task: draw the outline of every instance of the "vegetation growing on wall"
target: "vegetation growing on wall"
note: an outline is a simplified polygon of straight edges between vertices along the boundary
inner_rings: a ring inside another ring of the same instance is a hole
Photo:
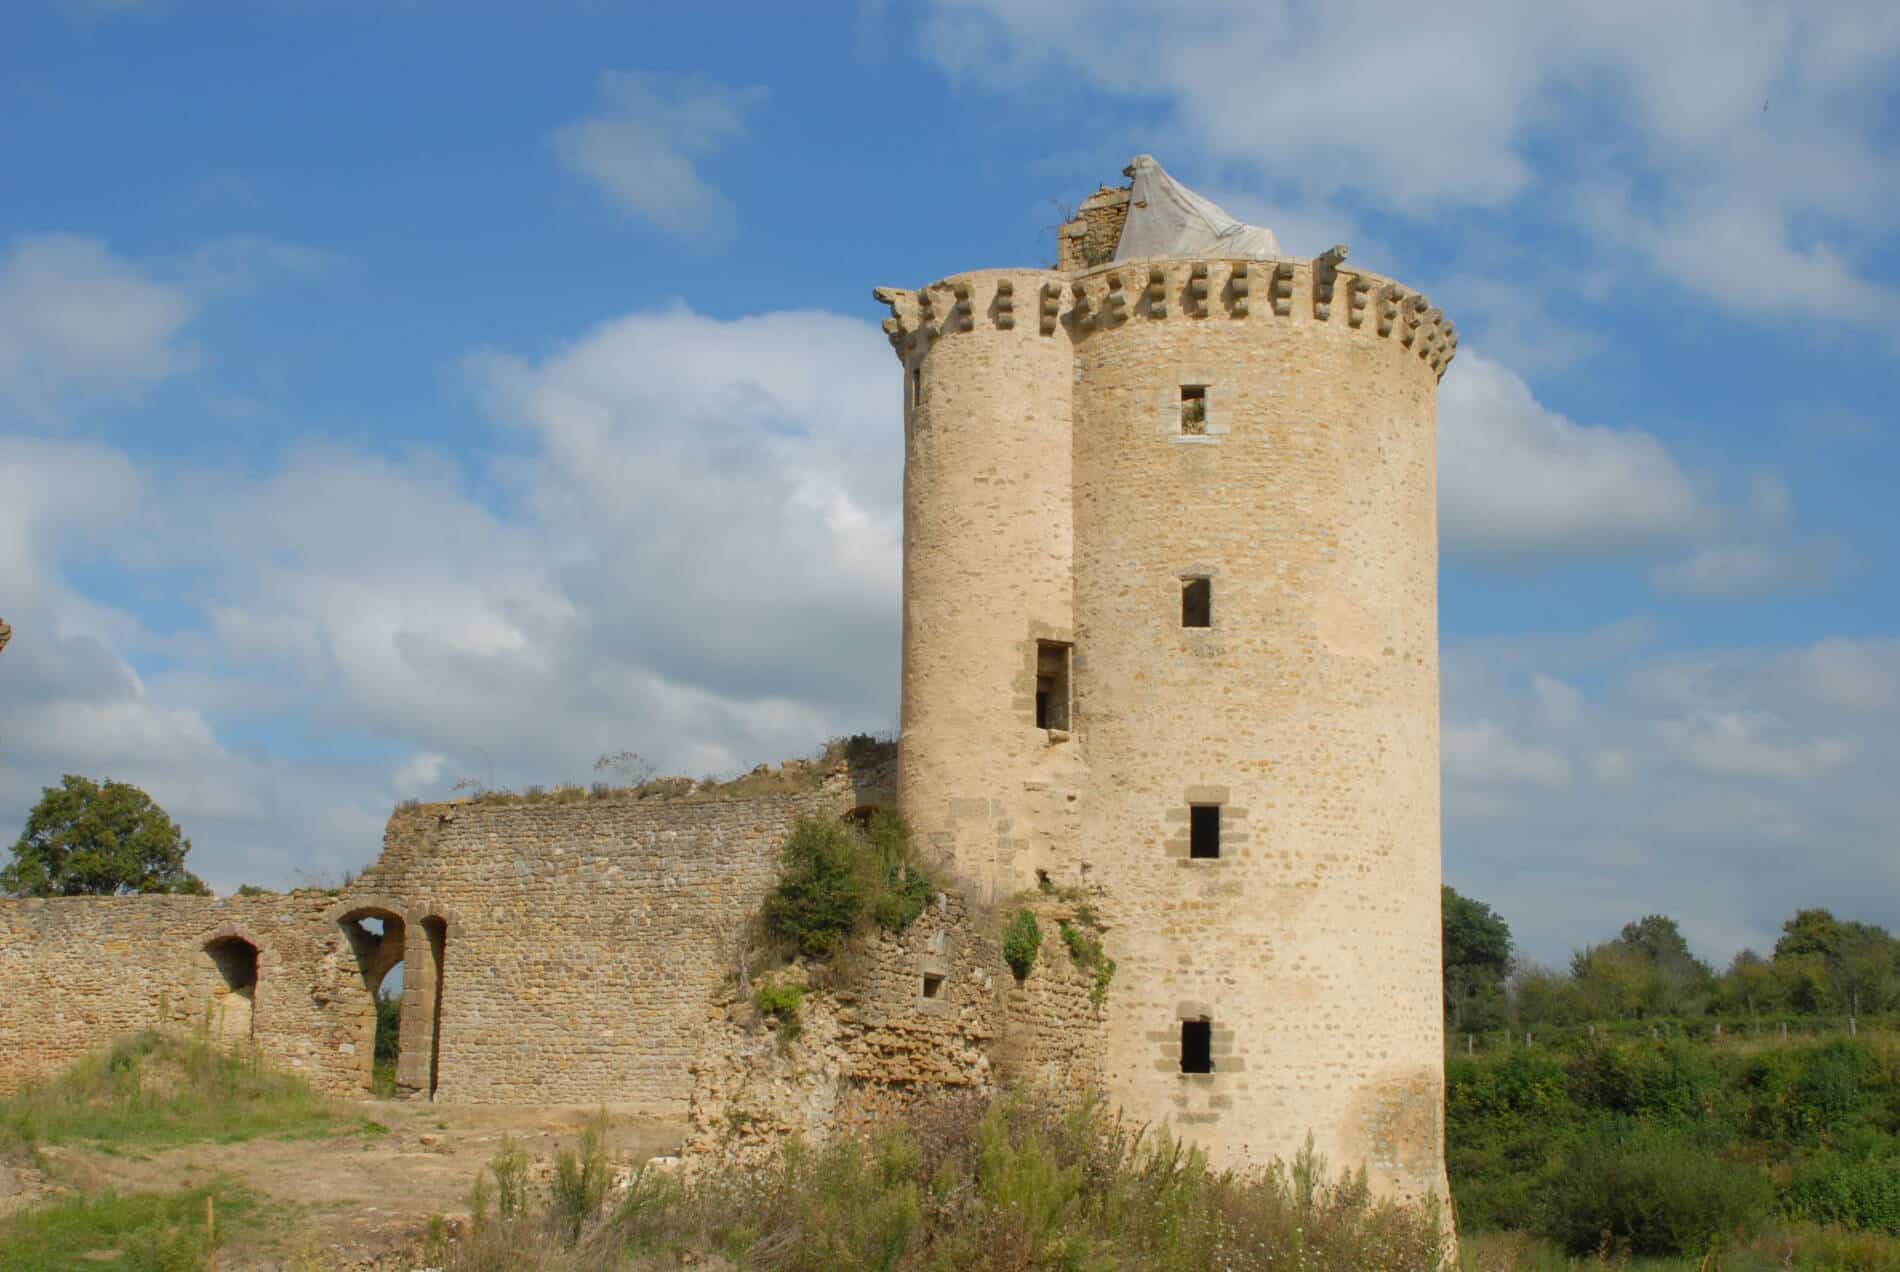
[[[1092,976],[1090,995],[1092,1006],[1101,1011],[1116,970],[1116,962],[1104,953],[1100,937],[1093,929],[1086,913],[1078,913],[1076,920],[1063,920],[1060,924],[1060,933],[1075,966]]]
[[[1041,928],[1033,912],[1022,908],[1015,913],[1004,933],[1003,956],[1018,981],[1023,981],[1029,976],[1040,950],[1042,939]]]
[[[824,959],[855,934],[872,925],[893,932],[904,930],[922,911],[935,887],[928,873],[912,858],[907,830],[895,813],[880,810],[863,829],[834,818],[808,817],[795,823],[783,847],[783,874],[760,908],[760,930],[774,953]]]

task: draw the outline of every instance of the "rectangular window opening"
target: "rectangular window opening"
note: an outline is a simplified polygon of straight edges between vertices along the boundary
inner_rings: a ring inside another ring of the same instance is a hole
[[[1181,1024],[1181,1073],[1204,1074],[1213,1072],[1211,1050],[1211,1020],[1183,1020]]]
[[[1206,385],[1182,385],[1181,390],[1181,433],[1191,435],[1201,435],[1206,433]]]
[[[922,984],[921,993],[924,998],[939,998],[944,980],[943,975],[925,973],[922,977]]]
[[[1053,642],[1038,642],[1035,703],[1036,728],[1068,730],[1070,723],[1069,688],[1070,646]]]
[[[1190,805],[1190,858],[1213,859],[1220,857],[1220,807],[1216,805]]]
[[[1211,626],[1211,578],[1184,578],[1182,582],[1182,626],[1188,628],[1206,628]]]

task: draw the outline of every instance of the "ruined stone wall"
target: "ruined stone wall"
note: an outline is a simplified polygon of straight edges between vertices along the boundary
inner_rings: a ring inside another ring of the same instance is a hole
[[[1081,204],[1074,219],[1064,224],[1058,232],[1058,269],[1068,272],[1080,272],[1113,261],[1130,208],[1131,191],[1128,187],[1116,188],[1103,187]]]
[[[888,770],[872,775],[842,773],[816,790],[757,798],[678,802],[616,798],[529,802],[481,801],[421,805],[392,815],[381,860],[359,879],[344,900],[375,893],[397,899],[412,916],[439,915],[443,921],[438,1023],[433,1043],[435,1096],[446,1101],[486,1103],[587,1102],[634,1106],[658,1117],[685,1113],[696,1055],[716,989],[736,967],[739,932],[778,875],[781,842],[801,814],[834,814],[891,800]],[[405,1056],[411,1004],[405,1000]],[[434,1014],[416,1003],[418,1020]]]
[[[785,1044],[736,985],[725,990],[695,1065],[687,1154],[694,1161],[712,1157],[762,1161],[790,1134],[820,1144],[838,1135],[871,1132],[917,1102],[957,1091],[989,1097],[1007,1085],[1025,1086],[1059,1099],[1074,1099],[1100,1087],[1104,1010],[1091,1001],[1092,974],[1077,968],[1057,932],[1074,907],[1040,896],[1027,903],[1040,917],[1045,943],[1028,977],[1019,983],[1001,957],[1000,926],[1013,907],[991,911],[944,893],[901,934],[876,933],[860,938],[827,963],[772,973],[769,980],[810,986],[800,1008],[801,1035]]]
[[[124,1035],[164,1023],[226,1041],[250,1038],[266,1059],[335,1094],[357,1090],[369,1059],[363,1040],[373,1029],[373,1005],[356,960],[336,924],[325,918],[336,899],[315,891],[285,895],[220,899],[178,896],[0,900],[0,1092],[15,1090]],[[244,941],[257,950],[255,983],[248,992],[233,989],[216,956],[231,941]]]

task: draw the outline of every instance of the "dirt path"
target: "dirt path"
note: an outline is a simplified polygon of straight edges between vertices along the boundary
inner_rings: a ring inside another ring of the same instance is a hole
[[[195,1186],[223,1173],[277,1207],[273,1221],[240,1237],[220,1256],[220,1268],[376,1266],[377,1257],[424,1234],[431,1215],[466,1215],[469,1186],[508,1134],[535,1158],[532,1177],[543,1180],[554,1153],[575,1143],[591,1109],[573,1107],[449,1106],[413,1102],[365,1101],[350,1106],[388,1129],[386,1134],[297,1141],[254,1141],[227,1145],[199,1144],[129,1156],[70,1146],[44,1151],[56,1179],[77,1190],[166,1191]],[[679,1152],[684,1126],[610,1108],[609,1155],[618,1165]]]

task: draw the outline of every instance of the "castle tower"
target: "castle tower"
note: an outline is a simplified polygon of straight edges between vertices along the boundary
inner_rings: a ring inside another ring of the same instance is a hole
[[[907,819],[979,895],[1002,899],[1047,877],[1094,891],[1118,969],[1105,1009],[1107,1093],[1130,1117],[1167,1127],[1228,1163],[1293,1157],[1309,1136],[1335,1169],[1365,1166],[1382,1193],[1446,1196],[1443,1162],[1435,421],[1436,384],[1458,340],[1452,326],[1417,292],[1345,264],[1343,247],[1310,261],[1282,258],[1270,233],[1234,221],[1140,157],[1131,191],[1100,191],[1062,233],[1058,270],[966,273],[914,293],[880,289],[906,378],[905,637],[899,803]]]

